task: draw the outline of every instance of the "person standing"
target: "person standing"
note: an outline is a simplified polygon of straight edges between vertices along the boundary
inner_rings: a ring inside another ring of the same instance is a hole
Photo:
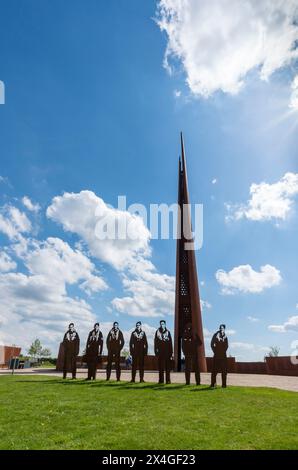
[[[139,368],[140,382],[144,382],[144,359],[148,352],[148,344],[146,334],[142,329],[142,325],[141,321],[137,321],[135,330],[132,332],[130,340],[130,352],[132,359],[132,378],[131,382],[135,382],[137,367]]]
[[[88,376],[86,380],[96,379],[96,370],[100,355],[101,357],[103,346],[103,336],[100,330],[99,323],[95,323],[93,330],[89,333],[86,345],[86,360],[88,367]]]
[[[108,359],[106,375],[106,380],[110,380],[111,371],[113,362],[115,363],[116,375],[117,381],[120,381],[121,372],[120,363],[120,354],[122,349],[124,345],[124,340],[123,333],[120,331],[118,322],[114,322],[113,327],[110,331],[107,337],[106,343],[108,352]]]
[[[159,376],[159,383],[164,383],[164,370],[166,377],[166,383],[169,384],[171,383],[170,379],[171,361],[173,350],[172,340],[170,331],[166,327],[166,323],[164,320],[160,320],[160,325],[155,334],[154,346],[155,354],[158,358]]]
[[[69,370],[72,374],[72,379],[76,379],[76,364],[78,353],[79,355],[80,341],[79,336],[74,327],[74,323],[70,323],[68,329],[63,338],[64,354],[63,375],[63,379],[65,379]]]
[[[200,385],[200,374],[198,358],[198,353],[197,349],[202,343],[201,339],[199,338],[197,334],[193,335],[192,324],[188,323],[185,327],[182,337],[182,350],[185,357],[185,375],[186,385],[190,385],[190,378],[192,369],[194,370],[195,374],[196,385]]]
[[[211,378],[211,388],[215,387],[216,383],[216,379],[217,373],[221,372],[222,378],[222,387],[226,389],[227,377],[227,354],[226,354],[228,347],[228,339],[226,335],[225,330],[226,326],[223,324],[221,324],[218,331],[213,335],[211,342],[211,347],[214,354],[213,363],[212,373]]]

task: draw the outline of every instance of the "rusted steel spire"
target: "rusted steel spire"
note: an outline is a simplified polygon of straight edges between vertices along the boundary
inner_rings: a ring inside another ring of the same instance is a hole
[[[197,335],[201,341],[201,345],[197,347],[197,358],[201,372],[207,371],[206,364],[203,331],[200,299],[199,292],[195,252],[193,249],[188,249],[193,239],[189,239],[192,230],[191,223],[190,201],[189,197],[186,160],[182,131],[181,133],[181,159],[179,159],[178,174],[178,202],[180,209],[178,216],[178,223],[177,232],[181,237],[177,236],[176,259],[176,285],[175,308],[175,336],[174,351],[175,369],[181,371],[181,341],[183,332],[187,323],[191,323],[193,335]]]

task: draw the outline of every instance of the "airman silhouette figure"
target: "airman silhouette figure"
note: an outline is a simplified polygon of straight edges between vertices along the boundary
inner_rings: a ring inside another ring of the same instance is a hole
[[[216,383],[216,379],[217,373],[221,372],[222,376],[222,387],[226,389],[227,375],[227,357],[226,353],[228,348],[228,339],[225,332],[225,325],[221,324],[218,331],[213,335],[211,342],[211,347],[214,354],[213,362],[213,366],[211,378],[211,387],[215,387]]]
[[[186,385],[190,385],[190,377],[192,369],[194,370],[195,374],[196,385],[200,385],[200,374],[198,358],[197,349],[202,343],[201,339],[199,338],[197,334],[193,335],[192,326],[189,322],[185,327],[182,337],[182,350],[185,357],[185,375]]]
[[[115,364],[117,382],[118,380],[119,382],[121,374],[120,359],[120,354],[122,349],[124,345],[124,340],[123,333],[120,331],[118,322],[114,322],[113,327],[110,331],[107,337],[106,343],[108,351],[108,357],[106,381],[110,379],[111,371],[113,361]]]
[[[65,334],[63,339],[64,353],[63,375],[63,379],[65,379],[69,370],[72,374],[72,379],[76,379],[76,362],[78,354],[79,354],[80,342],[79,336],[74,327],[74,323],[70,323],[68,330]]]
[[[89,333],[86,344],[86,360],[88,367],[88,376],[86,380],[96,379],[96,375],[97,365],[100,357],[102,353],[103,345],[103,336],[100,330],[99,323],[95,323],[93,330]]]
[[[130,353],[132,357],[132,377],[131,382],[135,382],[137,367],[139,368],[140,382],[144,382],[144,359],[147,354],[148,350],[148,344],[146,334],[142,329],[142,324],[139,320],[136,324],[136,329],[132,332],[130,340]]]
[[[166,322],[163,320],[160,321],[160,326],[157,330],[155,336],[154,346],[155,354],[158,358],[159,374],[159,384],[164,383],[164,370],[166,377],[166,383],[169,384],[171,383],[170,379],[171,361],[173,350],[172,340],[170,332],[166,327]]]

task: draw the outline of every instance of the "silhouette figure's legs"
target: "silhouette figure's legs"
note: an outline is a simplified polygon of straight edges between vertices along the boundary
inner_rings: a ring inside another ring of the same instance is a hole
[[[227,375],[223,370],[222,375],[222,387],[225,388],[226,388],[226,381]]]
[[[63,368],[63,379],[65,379],[67,375],[67,360],[65,355],[64,359]]]
[[[200,385],[200,372],[201,371],[197,370],[196,369],[195,374],[196,385]]]
[[[87,363],[88,367],[88,371],[87,380],[91,380],[92,372],[92,367],[90,362]]]
[[[140,378],[140,382],[143,382],[144,380],[144,355],[141,355],[139,358],[139,370]]]
[[[92,364],[92,369],[91,373],[92,371],[91,377],[92,375],[93,380],[96,380],[97,364],[96,360],[94,360],[94,362]]]
[[[211,387],[214,387],[216,384],[216,379],[217,373],[215,369],[212,370],[211,381]]]
[[[75,379],[76,377],[76,356],[75,356],[71,358],[71,364],[72,374],[72,378]]]
[[[170,357],[166,357],[165,361],[166,373],[166,384],[171,383],[170,376],[171,364]]]
[[[112,356],[113,358],[112,354],[109,354],[108,356],[108,360],[106,372],[107,375],[106,376],[107,380],[109,380],[111,375],[112,363]]]
[[[186,385],[189,385],[190,383],[191,365],[191,356],[187,355],[186,357],[185,355],[185,377]]]
[[[196,385],[200,385],[200,373],[199,364],[197,356],[195,356],[193,361],[194,365],[193,363],[195,374]]]
[[[137,357],[134,355],[132,358],[132,381],[135,382],[137,367]]]
[[[115,354],[115,360],[116,376],[118,382],[120,379],[121,374],[120,359],[120,350],[119,352]]]
[[[159,355],[158,358],[159,374],[159,383],[164,383],[164,363],[165,361],[163,356],[161,355]]]
[[[218,358],[215,358],[214,356],[213,361],[212,367],[211,382],[211,387],[214,387],[216,384],[216,378],[218,371]]]

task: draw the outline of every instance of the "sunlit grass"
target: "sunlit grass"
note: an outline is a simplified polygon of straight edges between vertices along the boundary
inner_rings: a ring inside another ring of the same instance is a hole
[[[265,388],[234,387],[211,390],[205,386],[200,387],[179,385],[161,386],[157,384],[135,384],[98,381],[92,383],[81,380],[74,381],[42,376],[0,376],[0,449],[298,449],[298,393]]]

